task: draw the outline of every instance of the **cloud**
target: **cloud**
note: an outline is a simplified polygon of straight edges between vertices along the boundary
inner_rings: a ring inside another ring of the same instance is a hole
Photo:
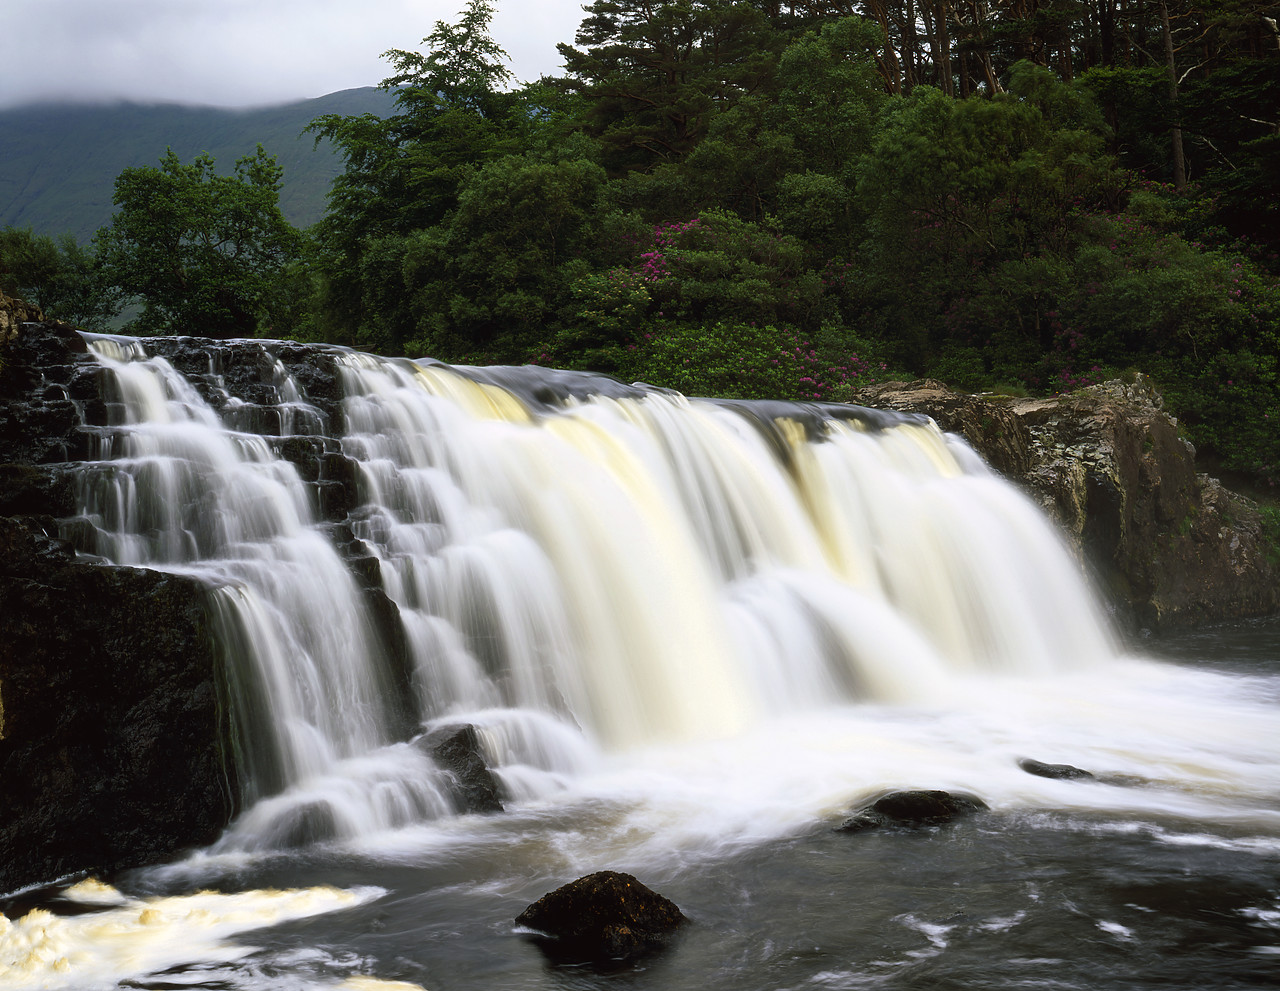
[[[258,105],[317,96],[341,89],[378,84],[390,69],[379,56],[390,48],[416,49],[438,20],[454,21],[465,0],[94,0],[4,0],[0,7],[0,36],[6,39],[5,59],[0,59],[0,107],[45,99],[170,101],[232,106]],[[571,40],[582,15],[581,0],[543,0],[536,4],[508,0],[498,3],[491,31],[512,58],[514,76],[525,81],[560,69],[555,43]]]

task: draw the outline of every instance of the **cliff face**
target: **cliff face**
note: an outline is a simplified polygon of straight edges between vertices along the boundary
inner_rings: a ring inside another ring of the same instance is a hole
[[[869,405],[928,414],[945,430],[961,434],[997,470],[1020,485],[1055,518],[1123,620],[1135,626],[1166,630],[1206,622],[1267,614],[1280,609],[1279,549],[1268,543],[1257,506],[1195,470],[1194,448],[1178,436],[1177,422],[1163,411],[1160,396],[1144,377],[1131,386],[1115,381],[1068,395],[1038,399],[967,395],[935,382],[888,383],[863,390],[858,400]]]
[[[206,628],[203,587],[193,579],[143,569],[107,566],[77,558],[59,535],[58,518],[75,514],[73,468],[62,463],[84,457],[85,445],[73,394],[96,397],[95,369],[78,334],[66,327],[28,324],[0,350],[0,892],[85,870],[105,871],[164,860],[183,848],[213,841],[231,818],[236,788],[226,753],[226,715],[219,701],[220,662]]]

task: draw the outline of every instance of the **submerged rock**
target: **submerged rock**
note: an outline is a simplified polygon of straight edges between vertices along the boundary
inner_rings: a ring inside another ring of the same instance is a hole
[[[987,804],[975,796],[938,790],[891,792],[858,810],[836,829],[840,832],[855,832],[877,828],[915,828],[946,825],[959,818],[988,808]]]
[[[1027,773],[1044,778],[1063,780],[1072,780],[1095,779],[1095,775],[1091,772],[1068,764],[1050,764],[1028,758],[1018,760],[1018,766]]]
[[[653,891],[631,875],[609,871],[603,871],[580,878],[545,895],[517,917],[516,924],[536,931],[538,944],[554,959],[565,961],[599,962],[630,959],[663,946],[680,927],[688,921],[674,903]]]

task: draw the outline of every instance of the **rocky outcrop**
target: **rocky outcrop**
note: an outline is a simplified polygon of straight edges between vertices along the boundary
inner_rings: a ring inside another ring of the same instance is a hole
[[[0,892],[80,871],[105,871],[164,860],[183,848],[212,841],[231,818],[236,782],[222,742],[228,738],[218,688],[219,667],[206,627],[203,589],[192,579],[139,569],[100,566],[75,560],[50,517],[0,517]]]
[[[14,299],[0,292],[0,347],[16,341],[21,325],[27,322],[40,322],[45,319],[39,308],[20,299]]]
[[[40,314],[0,297],[0,581],[0,892],[82,871],[106,871],[163,860],[184,848],[211,842],[231,819],[237,787],[225,744],[229,737],[219,688],[220,664],[207,631],[203,587],[194,579],[135,568],[105,566],[77,558],[59,535],[59,520],[75,513],[74,461],[85,457],[89,446],[80,415],[98,403],[97,369],[78,333],[61,325],[27,323],[15,337],[5,315],[20,321]]]
[[[930,415],[944,430],[962,435],[995,469],[1017,483],[1057,521],[1123,622],[1133,626],[1164,630],[1212,621],[1263,615],[1280,610],[1280,567],[1256,505],[1195,470],[1195,449],[1179,435],[1177,421],[1164,412],[1159,394],[1142,375],[1133,383],[1114,382],[1047,399],[962,394],[934,381],[886,383],[863,390],[857,400],[869,405]]]
[[[567,962],[602,962],[631,959],[662,947],[687,920],[677,906],[630,875],[609,871],[602,871],[579,879],[554,890],[531,905],[516,918],[516,924],[533,931],[541,947],[555,960]]]

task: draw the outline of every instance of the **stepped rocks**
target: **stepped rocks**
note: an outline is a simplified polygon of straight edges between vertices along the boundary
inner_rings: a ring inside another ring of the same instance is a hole
[[[221,663],[207,630],[204,587],[195,579],[137,568],[104,566],[76,556],[61,535],[59,521],[75,514],[74,461],[89,454],[81,416],[103,423],[97,367],[78,333],[65,325],[25,323],[16,336],[11,321],[31,318],[33,309],[0,296],[0,892],[82,871],[109,871],[165,860],[180,850],[214,841],[233,815],[238,788],[227,750],[227,715],[220,699]]]
[[[536,931],[538,944],[554,960],[562,962],[603,962],[632,959],[663,946],[687,920],[674,903],[653,891],[629,874],[602,871],[578,879],[547,894],[524,910],[515,920],[517,925]]]
[[[1208,622],[1268,614],[1280,610],[1280,550],[1269,543],[1256,505],[1195,470],[1195,449],[1179,436],[1177,422],[1162,410],[1163,401],[1144,375],[1131,384],[1113,381],[1068,395],[1040,399],[969,395],[930,380],[881,384],[860,391],[858,402],[932,416],[942,429],[962,435],[997,470],[1026,490],[1059,524],[1121,618],[1132,626],[1166,630]]]

